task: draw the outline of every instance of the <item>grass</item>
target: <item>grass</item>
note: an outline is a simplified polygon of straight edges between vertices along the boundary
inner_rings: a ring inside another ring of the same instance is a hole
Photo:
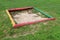
[[[60,40],[60,23],[59,25],[60,21],[60,0],[2,0],[4,1],[0,0],[0,40]],[[13,8],[22,7],[26,7],[27,6],[33,6],[38,8],[42,10],[48,14],[49,14],[56,18],[56,20],[54,21],[50,21],[36,24],[30,25],[29,25],[15,29],[12,28],[12,25],[8,16],[5,11],[5,9]]]

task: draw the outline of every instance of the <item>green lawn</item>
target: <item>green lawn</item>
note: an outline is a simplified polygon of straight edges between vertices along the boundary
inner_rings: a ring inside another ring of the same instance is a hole
[[[60,0],[0,0],[0,40],[60,40]],[[48,14],[56,18],[56,20],[54,21],[49,21],[45,22],[41,23],[43,22],[37,24],[29,25],[25,25],[27,26],[21,27],[16,29],[12,28],[12,25],[8,16],[9,15],[7,15],[5,10],[11,8],[23,7],[27,7],[25,6],[33,6],[38,8],[42,10]]]

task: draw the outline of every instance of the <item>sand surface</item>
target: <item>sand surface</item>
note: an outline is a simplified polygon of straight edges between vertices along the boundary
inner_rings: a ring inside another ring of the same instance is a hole
[[[21,23],[34,21],[42,19],[41,18],[41,17],[35,13],[33,13],[30,11],[22,11],[24,12],[17,13],[14,15],[13,16],[14,19],[16,23]]]

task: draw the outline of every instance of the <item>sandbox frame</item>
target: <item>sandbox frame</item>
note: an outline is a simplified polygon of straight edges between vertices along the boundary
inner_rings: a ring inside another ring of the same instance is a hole
[[[23,8],[17,8],[7,9],[6,11],[11,21],[14,28],[20,27],[28,24],[33,24],[38,22],[42,22],[50,20],[54,20],[56,19],[51,16],[47,14],[41,10],[37,9],[39,8],[33,7],[25,7]],[[49,18],[47,18],[43,20],[37,20],[34,22],[30,22],[17,24],[14,22],[14,20],[11,15],[10,12],[14,11],[23,10],[27,10],[28,9],[34,9],[44,15],[48,17]]]

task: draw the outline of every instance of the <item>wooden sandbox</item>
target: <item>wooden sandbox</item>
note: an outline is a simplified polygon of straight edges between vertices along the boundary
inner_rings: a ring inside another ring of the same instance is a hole
[[[45,21],[50,20],[54,20],[56,19],[51,16],[38,9],[34,7],[26,7],[24,8],[15,8],[6,10],[7,13],[12,23],[14,28],[20,27],[25,25],[32,24]]]

